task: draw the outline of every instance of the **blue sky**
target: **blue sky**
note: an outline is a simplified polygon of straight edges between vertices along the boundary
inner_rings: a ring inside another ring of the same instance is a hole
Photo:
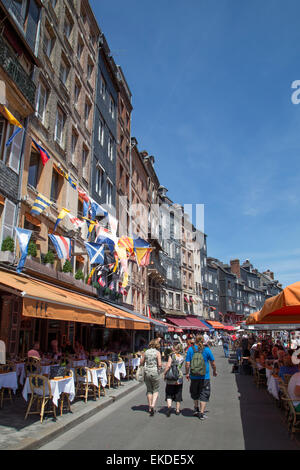
[[[133,96],[132,133],[138,140],[139,148],[155,156],[155,167],[161,183],[169,189],[168,195],[176,203],[205,205],[205,231],[207,235],[208,254],[225,262],[233,258],[250,259],[253,265],[260,270],[270,269],[284,286],[300,280],[300,106],[292,103],[292,82],[300,79],[300,4],[298,0],[171,0],[147,2],[143,0],[90,0],[91,5],[117,64],[121,65]]]

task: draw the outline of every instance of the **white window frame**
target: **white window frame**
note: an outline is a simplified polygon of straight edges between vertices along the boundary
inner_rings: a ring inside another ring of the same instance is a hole
[[[36,110],[35,114],[41,121],[43,125],[45,123],[46,107],[48,94],[48,90],[45,85],[44,85],[40,82],[39,82],[37,94],[36,106]],[[45,92],[43,97],[41,93],[41,88]],[[42,105],[42,113],[41,110],[41,103]]]
[[[1,244],[4,239],[8,236],[9,236],[15,240],[14,226],[15,226],[16,205],[11,201],[7,198],[5,200],[3,213],[2,217],[1,238]],[[11,218],[11,223],[7,223],[7,215],[10,208],[13,210],[13,215]]]
[[[96,174],[95,185],[95,189],[96,193],[100,196],[102,196],[104,179],[104,171],[100,164],[96,165]]]
[[[100,84],[100,93],[103,98],[104,101],[106,99],[106,95],[107,87],[106,82],[102,74],[101,73]]]
[[[105,145],[104,144],[104,123],[102,119],[100,117],[98,127],[98,140],[101,146]]]
[[[112,200],[113,188],[113,184],[109,178],[107,178],[107,182],[106,187],[107,187],[106,192],[106,203],[110,208],[112,205]]]
[[[108,141],[108,156],[111,161],[113,161],[113,156],[114,144],[114,140],[112,136],[110,134]]]
[[[66,118],[65,114],[61,111],[59,107],[57,109],[56,117],[55,130],[54,139],[62,148],[63,146],[64,132],[64,127]]]
[[[109,112],[113,120],[115,117],[115,103],[113,98],[110,94],[109,108]]]

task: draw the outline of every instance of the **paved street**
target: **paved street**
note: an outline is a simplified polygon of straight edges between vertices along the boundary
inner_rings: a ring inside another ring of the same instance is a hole
[[[152,418],[147,414],[145,387],[140,388],[71,430],[44,446],[43,450],[63,449],[68,450],[86,450],[90,449],[113,450],[193,450],[197,449],[216,450],[255,450],[263,449],[300,450],[299,443],[290,439],[288,435],[282,412],[265,389],[256,389],[252,377],[231,374],[232,365],[223,356],[223,349],[219,347],[213,350],[217,362],[218,377],[212,379],[212,396],[208,407],[207,420],[201,421],[192,415],[193,402],[190,398],[188,382],[184,386],[184,401],[182,405],[182,413],[179,417],[173,414],[168,419],[165,414],[164,387],[162,380],[156,415]]]

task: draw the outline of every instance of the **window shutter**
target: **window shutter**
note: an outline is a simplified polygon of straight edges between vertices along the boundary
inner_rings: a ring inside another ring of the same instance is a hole
[[[11,169],[17,173],[19,173],[20,158],[21,154],[21,150],[23,138],[23,130],[21,130],[14,138],[11,144],[11,149],[9,161],[9,166]],[[15,126],[13,130],[14,133],[17,129],[17,127]]]
[[[1,242],[7,237],[9,236],[13,238],[14,240],[14,231],[15,219],[16,205],[6,198],[5,202],[2,227]]]

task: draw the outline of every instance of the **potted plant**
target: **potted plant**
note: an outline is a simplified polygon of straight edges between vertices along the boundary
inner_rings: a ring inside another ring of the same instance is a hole
[[[14,240],[12,237],[8,236],[3,241],[1,246],[0,261],[13,263],[14,259]]]
[[[65,273],[71,273],[73,272],[73,268],[71,262],[68,260],[66,260],[63,266],[62,272],[63,271]]]
[[[31,240],[28,245],[28,256],[29,258],[34,257],[38,256],[37,255],[37,246],[35,242]]]
[[[84,275],[82,270],[80,269],[79,268],[75,275],[75,279],[78,280],[84,280]]]
[[[50,267],[54,264],[55,256],[54,258],[54,254],[50,249],[44,257],[44,259],[43,261],[46,266]]]

